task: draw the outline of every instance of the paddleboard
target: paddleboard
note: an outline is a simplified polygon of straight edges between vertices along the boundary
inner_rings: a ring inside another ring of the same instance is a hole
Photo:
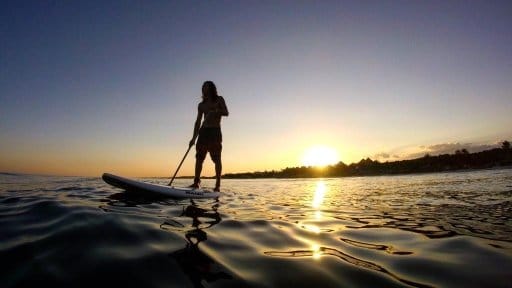
[[[104,173],[101,178],[107,183],[111,185],[125,190],[129,192],[146,193],[150,195],[177,198],[216,198],[220,196],[220,192],[214,192],[208,189],[198,188],[175,187],[163,185],[148,183],[127,178],[107,173]]]

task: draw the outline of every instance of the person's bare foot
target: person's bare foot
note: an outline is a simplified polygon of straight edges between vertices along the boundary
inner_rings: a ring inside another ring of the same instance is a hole
[[[220,188],[221,187],[217,186],[212,190],[215,192],[220,192]]]
[[[196,183],[192,184],[189,186],[187,187],[191,188],[196,189],[200,188],[199,183]]]

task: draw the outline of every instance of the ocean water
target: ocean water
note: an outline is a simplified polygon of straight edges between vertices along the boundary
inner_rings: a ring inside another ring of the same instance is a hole
[[[219,199],[197,200],[183,200],[144,198],[128,194],[103,182],[100,178],[52,177],[0,174],[0,287],[325,287],[512,287],[512,169],[452,173],[440,173],[416,175],[319,179],[283,179],[227,180],[223,181],[223,194]],[[148,182],[167,183],[168,179],[143,179]],[[178,180],[177,184],[189,184],[184,180]],[[206,187],[214,184],[205,179]]]

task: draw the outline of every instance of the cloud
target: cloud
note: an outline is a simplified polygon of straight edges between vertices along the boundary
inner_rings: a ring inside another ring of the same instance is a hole
[[[388,161],[393,161],[398,160],[401,158],[400,156],[396,154],[392,154],[384,152],[380,152],[382,153],[378,153],[370,157],[371,159],[376,160],[383,162]]]
[[[381,162],[402,160],[419,158],[427,154],[432,156],[444,154],[454,154],[456,150],[466,149],[468,152],[473,153],[496,148],[501,146],[501,142],[489,143],[463,143],[458,142],[454,143],[441,143],[429,145],[411,146],[403,147],[385,152],[381,152],[373,155],[370,159],[381,161]]]
[[[408,159],[412,159],[421,157],[428,153],[433,156],[435,155],[448,154],[453,154],[457,150],[466,149],[469,153],[473,153],[495,148],[500,146],[497,144],[480,144],[466,143],[462,143],[456,142],[458,143],[443,143],[426,146],[419,146],[419,151],[414,152],[406,154],[401,158]]]
[[[377,153],[379,154],[375,154],[373,157],[373,159],[386,159],[390,158],[390,154],[386,153]]]

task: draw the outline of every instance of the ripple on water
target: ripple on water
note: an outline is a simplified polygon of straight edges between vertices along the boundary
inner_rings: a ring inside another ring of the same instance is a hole
[[[70,286],[205,287],[262,287],[490,287],[508,287],[512,269],[512,204],[508,184],[512,178],[512,169],[497,173],[486,172],[333,179],[315,179],[224,181],[225,192],[219,200],[174,200],[134,196],[108,186],[97,178],[77,178],[11,177],[0,189],[0,258],[10,266],[0,269],[0,287]],[[161,179],[150,179],[155,183],[166,182]]]
[[[9,276],[8,282],[20,287],[26,286],[38,279],[42,279],[47,283],[62,285],[75,285],[79,283],[85,286],[97,283],[97,279],[103,279],[104,283],[132,285],[147,283],[147,277],[154,277],[152,281],[163,284],[173,281],[173,277],[167,276],[171,260],[165,254],[182,248],[185,242],[180,235],[163,231],[129,217],[120,217],[88,208],[77,209],[72,207],[66,207],[56,201],[43,201],[35,204],[27,211],[27,215],[15,221],[22,221],[23,225],[19,225],[18,231],[12,231],[24,239],[14,238],[9,243],[1,242],[2,260],[11,264],[2,272]],[[36,220],[46,214],[48,218],[43,222]],[[124,275],[119,279],[111,279],[111,275]],[[31,275],[30,279],[25,275]]]

